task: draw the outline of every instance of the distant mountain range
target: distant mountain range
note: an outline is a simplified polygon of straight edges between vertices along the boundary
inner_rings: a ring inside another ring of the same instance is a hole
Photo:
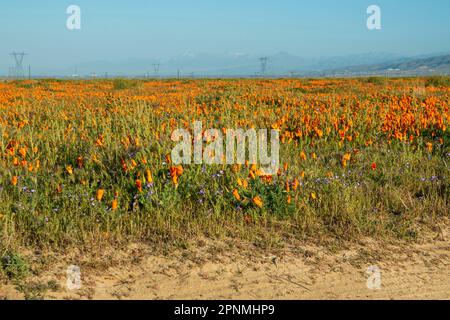
[[[391,75],[426,74],[450,74],[450,54],[444,54],[426,55],[414,57],[408,57],[387,53],[372,53],[320,58],[303,58],[284,52],[280,52],[276,54],[267,56],[267,64],[264,72],[264,76],[346,76],[387,74]],[[77,73],[82,75],[95,74],[102,76],[107,72],[111,75],[138,76],[173,76],[179,74],[183,76],[229,77],[236,76],[262,76],[261,56],[238,53],[219,55],[186,53],[169,59],[129,60],[118,62],[100,61],[82,64],[76,67]],[[157,73],[154,69],[157,64]]]
[[[342,68],[335,68],[330,70],[326,70],[326,75],[403,75],[430,75],[435,74],[450,75],[450,54],[443,55],[426,57],[404,58],[378,64],[374,64],[355,66],[349,66]]]
[[[80,74],[90,74],[95,73],[102,76],[106,71],[110,74],[137,75],[155,75],[154,65],[159,64],[159,75],[166,76],[175,74],[201,76],[253,76],[262,74],[260,59],[263,55],[252,55],[239,53],[218,55],[204,54],[192,54],[188,53],[167,59],[150,59],[128,60],[116,62],[104,61],[97,61],[81,64],[71,69]],[[293,74],[305,74],[343,68],[350,66],[354,67],[373,64],[378,64],[403,58],[402,56],[386,53],[374,53],[321,58],[303,58],[284,52],[280,52],[276,54],[267,56],[267,64],[264,74],[268,76],[275,76]],[[65,73],[70,71],[65,69]]]

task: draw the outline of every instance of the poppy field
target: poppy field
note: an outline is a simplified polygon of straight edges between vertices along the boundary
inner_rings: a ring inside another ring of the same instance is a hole
[[[176,242],[201,236],[211,238],[236,237],[268,245],[292,239],[321,238],[328,237],[346,239],[361,237],[415,239],[421,232],[447,220],[450,212],[449,166],[450,162],[450,86],[445,82],[422,78],[399,79],[367,78],[361,79],[282,79],[108,80],[27,80],[0,82],[0,252],[23,246],[57,248],[124,243],[129,241]],[[170,133],[179,128],[190,130],[193,121],[201,121],[204,128],[257,128],[277,129],[280,137],[280,167],[276,175],[263,174],[257,165],[197,164],[175,166],[169,154],[174,146]]]

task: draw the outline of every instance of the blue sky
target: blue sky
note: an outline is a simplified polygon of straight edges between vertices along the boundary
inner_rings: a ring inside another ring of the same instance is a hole
[[[70,1],[54,0],[27,1],[23,0],[8,1],[3,0],[0,5],[0,69],[12,64],[8,53],[14,50],[23,50],[30,54],[29,62],[46,66],[61,66],[86,61],[105,60],[122,60],[135,58],[168,57],[190,52],[197,53],[226,53],[271,54],[282,51],[301,56],[331,56],[372,52],[387,52],[410,55],[450,51],[450,1],[446,0],[316,0],[312,1],[292,0],[183,0],[160,1],[146,0],[112,1],[100,0],[74,0]],[[382,16],[382,30],[370,31],[366,28],[366,8],[372,4],[380,5]],[[66,27],[66,9],[71,3],[81,7],[81,30],[70,31]]]

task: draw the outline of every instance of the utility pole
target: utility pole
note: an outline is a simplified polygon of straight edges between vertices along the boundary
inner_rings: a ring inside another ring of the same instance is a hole
[[[29,65],[28,68],[28,79],[31,80],[31,65]]]

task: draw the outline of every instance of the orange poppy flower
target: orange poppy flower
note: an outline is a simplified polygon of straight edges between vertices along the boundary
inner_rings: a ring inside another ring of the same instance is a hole
[[[153,181],[151,170],[147,169],[146,172],[146,176],[145,174],[146,180],[147,183],[152,183]]]
[[[99,202],[103,200],[102,199],[104,195],[105,190],[101,189],[98,189],[96,193],[96,198]]]
[[[264,207],[263,206],[263,202],[262,199],[258,196],[257,196],[252,199],[252,200],[254,204],[260,208]]]
[[[112,201],[111,208],[114,212],[117,208],[118,206],[118,201],[119,200],[115,199]]]
[[[135,182],[135,185],[139,192],[142,192],[143,191],[142,187],[142,183],[141,180],[137,179]]]
[[[72,175],[73,174],[73,170],[72,166],[68,165],[70,166],[66,166],[66,170],[69,175]]]
[[[237,189],[234,189],[233,192],[233,196],[234,196],[236,200],[240,201],[241,199],[241,198]]]

